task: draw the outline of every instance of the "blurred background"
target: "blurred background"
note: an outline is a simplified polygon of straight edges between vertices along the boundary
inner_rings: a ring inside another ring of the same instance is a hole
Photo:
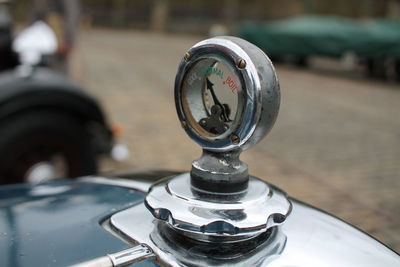
[[[259,145],[243,154],[242,159],[249,165],[250,173],[277,185],[294,197],[330,212],[362,229],[396,250],[400,251],[400,73],[400,1],[396,0],[220,0],[81,0],[78,32],[68,48],[68,76],[99,101],[111,125],[111,130],[118,141],[128,147],[130,154],[125,161],[117,161],[101,156],[99,170],[104,173],[153,169],[188,170],[193,159],[200,157],[201,151],[186,135],[177,120],[173,98],[174,79],[178,65],[186,50],[200,40],[217,35],[235,35],[246,39],[262,48],[271,58],[276,66],[282,93],[281,111],[274,129]],[[32,1],[20,0],[9,5],[16,34],[28,24]]]

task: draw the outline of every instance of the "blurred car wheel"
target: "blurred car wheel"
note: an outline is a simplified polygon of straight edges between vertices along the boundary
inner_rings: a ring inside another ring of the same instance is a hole
[[[39,182],[57,178],[68,177],[74,177],[96,173],[97,167],[97,162],[90,136],[82,125],[75,119],[69,115],[52,111],[33,111],[19,114],[12,117],[0,123],[0,184],[9,184],[27,182]]]

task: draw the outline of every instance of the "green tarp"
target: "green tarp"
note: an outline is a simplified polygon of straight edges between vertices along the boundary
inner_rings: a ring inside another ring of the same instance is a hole
[[[262,48],[268,55],[277,57],[291,55],[289,56],[304,57],[314,55],[318,55],[336,57],[340,57],[344,54],[350,52],[362,57],[368,58],[385,57],[400,58],[400,20],[383,20],[358,21],[337,17],[328,17],[308,16],[262,24],[250,23],[243,24],[239,29],[238,35]]]

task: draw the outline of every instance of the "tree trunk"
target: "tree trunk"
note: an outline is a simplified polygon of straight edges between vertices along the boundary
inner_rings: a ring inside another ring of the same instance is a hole
[[[126,24],[126,12],[125,14],[126,6],[126,0],[113,0],[112,3],[112,22],[114,26],[120,26],[118,27],[125,26]]]
[[[168,20],[169,1],[167,0],[154,0],[154,4],[150,23],[150,29],[154,31],[161,32],[165,32]]]

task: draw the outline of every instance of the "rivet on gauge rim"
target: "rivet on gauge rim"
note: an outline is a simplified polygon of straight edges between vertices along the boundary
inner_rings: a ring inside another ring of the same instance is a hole
[[[236,135],[232,134],[230,138],[233,144],[239,144],[240,142],[240,138]]]
[[[244,69],[246,66],[246,61],[243,59],[239,59],[237,62],[237,67],[241,69]]]
[[[184,60],[187,61],[190,59],[191,56],[187,51],[184,55]]]

